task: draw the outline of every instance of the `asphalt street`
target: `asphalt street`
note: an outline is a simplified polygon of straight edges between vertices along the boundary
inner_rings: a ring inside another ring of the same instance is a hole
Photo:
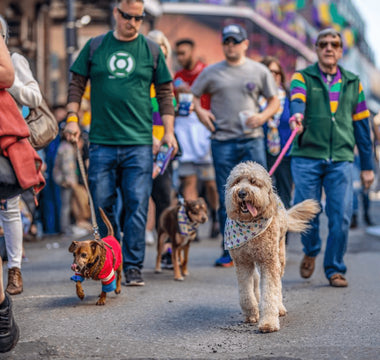
[[[239,305],[237,286],[234,268],[215,268],[212,263],[220,254],[220,239],[212,240],[207,238],[208,228],[204,227],[201,232],[201,241],[193,244],[190,250],[190,275],[182,282],[174,281],[172,271],[166,270],[161,274],[154,274],[155,247],[148,247],[143,274],[146,285],[142,287],[123,287],[120,295],[110,294],[104,307],[94,306],[101,289],[100,283],[91,280],[84,282],[85,298],[82,302],[76,296],[74,283],[70,281],[72,256],[67,250],[72,240],[67,238],[49,237],[34,243],[26,243],[25,248],[28,261],[23,263],[24,293],[13,297],[16,320],[20,327],[21,335],[18,345],[12,352],[0,355],[0,359],[30,360],[37,359],[281,359],[380,359],[380,260],[380,236],[369,235],[361,222],[359,228],[351,231],[346,261],[348,268],[347,277],[350,287],[337,289],[330,287],[322,272],[323,255],[318,256],[316,271],[308,281],[299,277],[299,264],[302,257],[302,249],[298,235],[291,234],[287,248],[287,264],[283,283],[284,303],[288,311],[287,317],[281,318],[281,328],[279,332],[268,334],[259,333],[256,325],[244,325]],[[375,221],[380,226],[380,201],[373,203],[372,213]],[[322,214],[322,233],[325,240],[326,228],[326,219]]]

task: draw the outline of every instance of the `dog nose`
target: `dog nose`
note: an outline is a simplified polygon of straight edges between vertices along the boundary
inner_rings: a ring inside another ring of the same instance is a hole
[[[239,198],[243,199],[247,196],[247,192],[243,189],[241,190],[239,190],[238,194]]]

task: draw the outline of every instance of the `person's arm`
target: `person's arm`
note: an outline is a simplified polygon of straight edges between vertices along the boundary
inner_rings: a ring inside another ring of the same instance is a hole
[[[8,88],[13,85],[15,73],[14,75],[14,70],[9,52],[4,40],[0,35],[0,88],[2,89],[4,88]]]
[[[15,79],[13,84],[8,90],[9,92],[14,98],[18,104],[26,106],[30,108],[37,108],[42,102],[42,96],[41,91],[39,85],[37,81],[34,77],[29,64],[28,60],[23,56],[17,53],[13,53],[11,57],[12,62],[15,70]]]
[[[270,97],[267,101],[267,105],[265,109],[261,112],[253,115],[247,119],[246,124],[249,128],[256,128],[261,126],[270,118],[274,116],[277,112],[280,106],[280,102],[277,95]]]
[[[306,83],[302,74],[297,72],[292,76],[290,88],[291,94],[290,93],[291,98],[290,109],[290,115],[291,115],[289,123],[291,130],[293,130],[298,126],[298,134],[302,133],[304,129],[302,122],[304,116],[306,105]]]
[[[215,123],[215,118],[214,114],[210,111],[205,109],[201,106],[201,102],[200,97],[198,97],[194,95],[193,101],[194,105],[194,109],[198,117],[198,118],[201,122],[209,131],[214,132],[215,132],[215,128],[214,121]]]
[[[366,106],[365,97],[362,85],[360,82],[359,87],[359,91],[357,104],[354,113],[352,117],[353,121],[355,141],[359,152],[361,168],[361,179],[364,187],[369,188],[374,181],[373,160],[373,149],[371,137],[370,132],[369,117],[370,113]]]
[[[161,141],[160,145],[167,144],[169,148],[173,147],[172,158],[176,154],[178,150],[178,145],[174,133],[174,116],[173,95],[172,82],[165,83],[156,85],[156,97],[159,107],[159,109],[164,128],[164,135]]]
[[[87,81],[87,77],[74,73],[69,85],[68,94],[67,107],[66,105],[67,115],[66,124],[64,132],[67,133],[67,140],[71,142],[76,142],[79,140],[80,132],[78,113],[79,112],[81,100],[84,93]]]

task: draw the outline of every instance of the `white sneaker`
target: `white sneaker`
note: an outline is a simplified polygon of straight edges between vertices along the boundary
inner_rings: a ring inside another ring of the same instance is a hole
[[[83,237],[88,235],[89,234],[88,230],[85,229],[77,226],[75,225],[74,224],[71,228],[72,232],[75,237]]]
[[[151,246],[155,243],[155,239],[153,231],[146,230],[145,233],[145,239],[146,245]]]

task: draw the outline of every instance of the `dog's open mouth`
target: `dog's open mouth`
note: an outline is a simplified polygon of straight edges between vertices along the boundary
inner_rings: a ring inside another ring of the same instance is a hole
[[[258,212],[257,211],[257,210],[251,203],[244,201],[241,204],[240,209],[243,214],[247,214],[248,212],[253,216],[251,217],[256,217]]]

